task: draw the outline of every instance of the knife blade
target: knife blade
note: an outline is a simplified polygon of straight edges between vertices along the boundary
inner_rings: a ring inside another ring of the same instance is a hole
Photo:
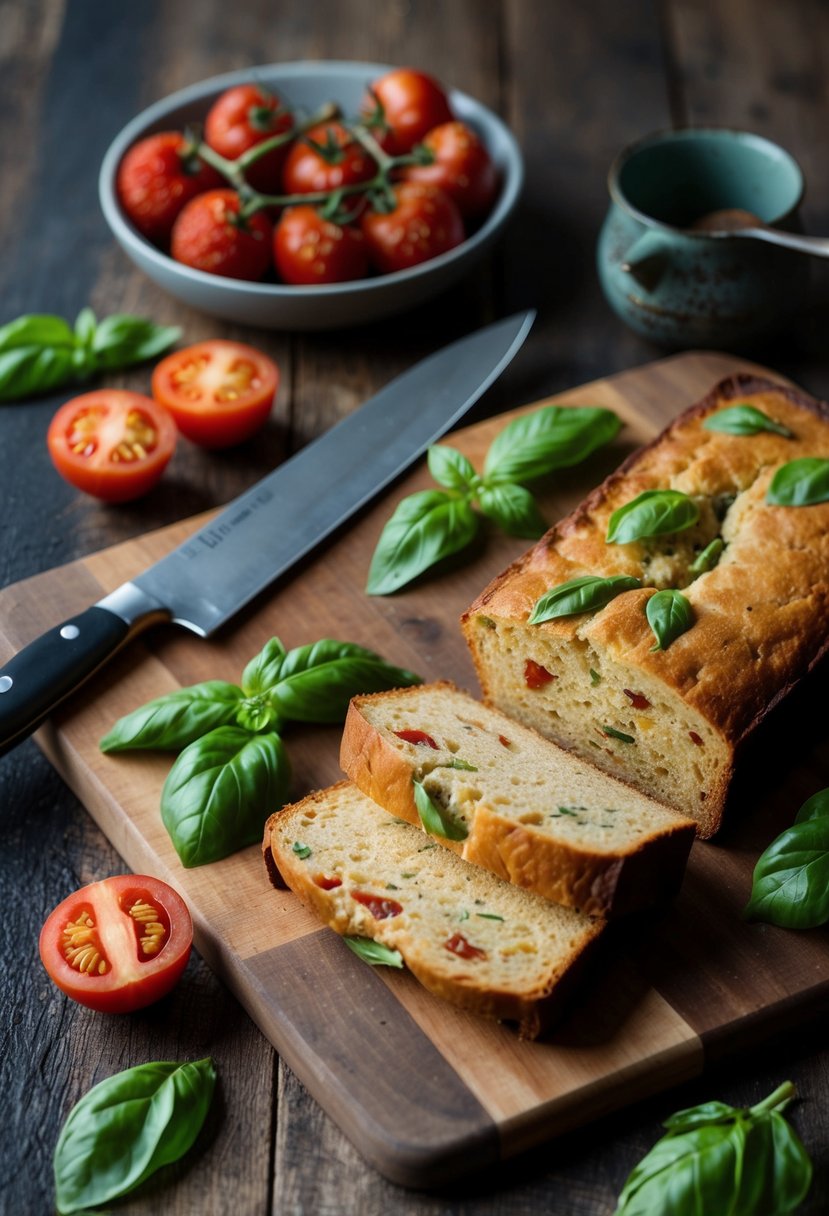
[[[536,316],[531,309],[487,326],[449,345],[402,373],[354,412],[267,475],[165,557],[81,613],[57,625],[22,649],[0,671],[0,756],[32,732],[68,696],[129,640],[156,623],[173,622],[206,638],[387,486],[468,410],[501,373],[521,347]]]

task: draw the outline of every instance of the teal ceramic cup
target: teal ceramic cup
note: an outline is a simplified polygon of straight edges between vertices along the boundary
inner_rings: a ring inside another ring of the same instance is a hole
[[[703,215],[734,208],[751,213],[768,225],[800,232],[797,210],[804,190],[803,175],[796,161],[780,146],[752,133],[718,129],[688,129],[651,135],[626,148],[613,163],[608,178],[611,204],[598,241],[597,260],[602,289],[615,312],[635,331],[651,341],[674,348],[703,347],[723,348],[747,343],[773,330],[801,303],[809,282],[808,258],[764,243],[689,229]]]

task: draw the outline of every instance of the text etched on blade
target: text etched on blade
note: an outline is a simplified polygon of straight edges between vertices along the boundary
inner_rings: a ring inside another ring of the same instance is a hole
[[[189,561],[203,554],[205,548],[213,550],[232,534],[235,528],[246,521],[261,507],[271,502],[274,497],[273,492],[263,487],[243,504],[240,504],[238,511],[232,516],[213,526],[209,526],[201,531],[179,550],[180,554]]]

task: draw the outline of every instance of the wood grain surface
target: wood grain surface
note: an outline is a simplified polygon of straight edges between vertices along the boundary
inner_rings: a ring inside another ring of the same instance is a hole
[[[829,233],[829,160],[824,153],[829,106],[829,14],[822,0],[625,0],[590,0],[578,5],[532,0],[394,0],[382,6],[367,0],[238,0],[145,0],[141,5],[111,6],[93,0],[1,0],[0,5],[0,204],[2,321],[31,311],[132,310],[183,325],[187,341],[222,335],[252,341],[280,360],[284,380],[271,423],[261,439],[237,451],[213,455],[182,444],[166,479],[147,500],[112,511],[77,495],[53,475],[42,440],[61,393],[0,411],[4,459],[0,481],[0,586],[227,501],[417,358],[494,316],[535,304],[541,315],[524,353],[479,406],[478,417],[652,360],[658,352],[626,331],[604,305],[592,268],[595,239],[606,208],[606,167],[619,148],[652,128],[691,123],[745,127],[783,142],[802,164],[808,182],[802,215],[807,232]],[[207,75],[255,63],[314,56],[414,62],[493,106],[513,126],[526,154],[527,188],[518,219],[492,260],[444,298],[401,318],[359,331],[300,337],[241,330],[178,307],[132,268],[116,248],[98,212],[95,179],[102,154],[115,132],[145,104]],[[0,1165],[0,1211],[40,1213],[52,1210],[51,1153],[61,1124],[72,1104],[97,1080],[144,1059],[216,1057],[222,1081],[209,1124],[194,1150],[118,1208],[126,1214],[262,1213],[457,1216],[609,1216],[627,1172],[654,1141],[669,1110],[713,1097],[748,1105],[791,1076],[801,1099],[790,1113],[816,1164],[816,1179],[801,1214],[815,1216],[829,1209],[829,1054],[820,1022],[716,1069],[669,1096],[650,1100],[435,1195],[414,1195],[389,1183],[363,1161],[201,960],[193,958],[183,984],[160,1006],[129,1018],[100,1018],[62,999],[39,968],[33,945],[45,914],[76,886],[122,869],[118,855],[32,743],[0,760],[0,891],[4,898],[7,962],[1,977],[0,1070],[9,1133]],[[789,331],[757,356],[819,396],[829,396],[827,269],[814,266],[814,293]],[[782,775],[805,735],[819,758],[820,705],[803,701],[787,733],[765,741],[767,768],[745,795],[756,798],[776,757]],[[414,619],[406,629],[436,651],[447,644]],[[148,375],[140,368],[111,383],[146,392]],[[745,1014],[726,983],[717,998],[731,1007],[735,1028]],[[704,1037],[711,1002],[699,996],[698,1026]],[[686,1007],[696,996],[693,983],[676,973]],[[701,923],[710,951],[719,949],[713,921]],[[786,967],[786,944],[776,947],[777,965]],[[801,780],[803,797],[820,764]]]

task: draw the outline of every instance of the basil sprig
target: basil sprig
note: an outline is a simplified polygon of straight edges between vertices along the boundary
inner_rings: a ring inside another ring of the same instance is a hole
[[[766,493],[766,502],[771,505],[794,506],[807,506],[829,501],[829,459],[806,457],[783,464],[776,472]]]
[[[608,543],[625,544],[638,540],[681,531],[695,524],[699,518],[699,508],[691,497],[680,491],[668,489],[646,490],[611,514],[606,539]]]
[[[373,966],[384,965],[402,969],[404,965],[402,957],[399,951],[369,938],[350,936],[345,936],[343,940],[350,949],[363,961]]]
[[[622,424],[615,414],[606,409],[548,406],[510,422],[495,439],[487,455],[481,477],[465,455],[446,445],[434,445],[428,452],[428,470],[441,488],[421,491],[402,499],[384,528],[371,561],[366,590],[371,595],[386,595],[398,590],[440,562],[468,547],[480,532],[481,515],[489,519],[508,534],[527,539],[539,538],[547,527],[533,495],[523,483],[582,460],[615,437]]]
[[[433,800],[421,782],[413,779],[413,788],[415,804],[424,830],[430,834],[454,841],[461,841],[467,839],[468,831],[467,825],[452,815]]]
[[[286,720],[327,724],[343,720],[352,696],[420,683],[416,673],[389,664],[374,652],[356,644],[327,639],[286,652],[280,640],[273,637],[243,671],[241,687],[222,681],[210,681],[162,696],[118,720],[99,745],[107,753],[139,748],[180,751],[161,792],[161,816],[184,867],[214,862],[259,839],[265,819],[288,799],[291,765],[280,733]]]
[[[690,564],[688,568],[690,574],[696,576],[709,571],[717,566],[725,546],[722,537],[715,537],[701,551]]]
[[[57,1211],[65,1216],[111,1201],[133,1190],[158,1169],[181,1158],[193,1144],[206,1118],[217,1077],[212,1061],[208,1058],[190,1063],[159,1062],[140,1065],[114,1075],[93,1087],[72,1109],[59,1136],[54,1156]]]
[[[803,1144],[781,1113],[795,1093],[793,1084],[786,1082],[759,1104],[742,1110],[720,1102],[710,1102],[679,1112],[664,1122],[667,1132],[633,1170],[620,1195],[614,1216],[714,1216],[715,1212],[732,1216],[779,1216],[794,1211],[808,1193],[812,1178],[812,1166]]]
[[[702,424],[703,428],[711,431],[740,436],[749,436],[764,432],[772,432],[787,438],[793,437],[792,431],[757,408],[747,403],[742,403],[709,415]]]
[[[829,922],[829,789],[824,789],[807,800],[800,809],[793,824],[776,838],[760,857],[754,869],[751,897],[744,913],[746,918],[768,922],[786,928],[807,930]]]
[[[159,326],[147,319],[124,314],[110,316],[99,323],[91,309],[85,308],[80,313],[73,328],[62,317],[37,314],[24,315],[0,327],[0,401],[18,400],[74,382],[87,379],[100,370],[112,371],[154,358],[172,346],[182,334],[179,327]]]
[[[632,576],[622,575],[603,577],[591,575],[586,575],[573,578],[549,590],[536,602],[528,619],[529,624],[539,624],[552,619],[594,611],[602,608],[621,593],[642,587],[640,580]]]
[[[673,589],[665,589],[657,592],[648,599],[645,610],[647,619],[656,639],[652,650],[666,650],[675,639],[691,628],[694,622],[694,613],[690,602],[680,591]]]

